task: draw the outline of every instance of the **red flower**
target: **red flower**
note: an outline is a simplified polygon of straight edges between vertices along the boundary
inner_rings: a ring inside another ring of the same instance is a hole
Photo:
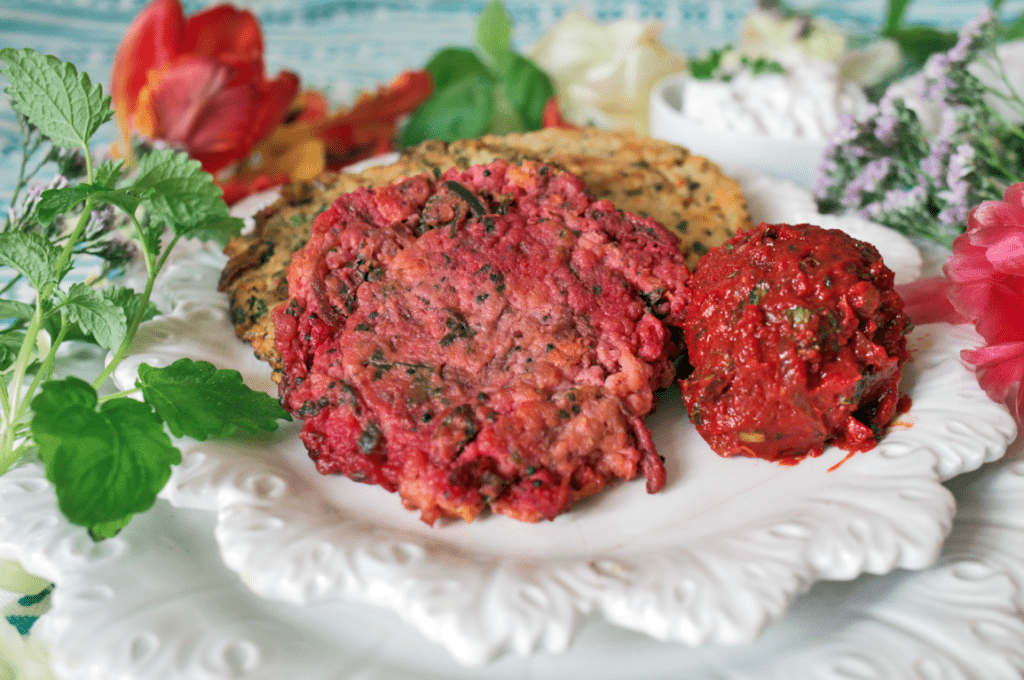
[[[409,71],[399,75],[385,87],[381,87],[374,93],[361,93],[352,108],[331,114],[329,104],[321,93],[307,90],[297,97],[285,123],[278,127],[255,147],[252,154],[239,164],[232,175],[221,182],[225,200],[230,204],[249,194],[289,181],[310,180],[326,169],[336,170],[348,164],[391,150],[396,126],[400,117],[413,110],[429,97],[433,84],[427,71]]]
[[[552,128],[577,129],[578,126],[566,120],[563,115],[559,107],[556,96],[551,96],[546,103],[542,113],[542,128]]]
[[[298,90],[298,77],[287,71],[268,81],[264,73],[262,33],[258,22],[252,13],[221,4],[186,18],[178,0],[155,0],[142,11],[128,29],[118,49],[113,65],[111,93],[118,124],[127,143],[133,131],[152,140],[161,140],[188,153],[201,162],[206,170],[212,173],[248,155],[252,148],[282,122]]]
[[[968,217],[967,231],[954,242],[952,255],[944,266],[944,272],[950,283],[948,297],[954,308],[974,325],[987,344],[982,348],[962,351],[962,359],[977,367],[978,381],[991,399],[1002,402],[1012,393],[1011,405],[1018,417],[1024,416],[1024,392],[1020,389],[1024,378],[1024,183],[1017,183],[1007,190],[1002,201],[985,201],[971,211]]]

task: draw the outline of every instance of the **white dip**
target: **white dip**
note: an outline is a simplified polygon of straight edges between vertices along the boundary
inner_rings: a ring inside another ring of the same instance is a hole
[[[860,85],[840,80],[838,64],[795,53],[775,57],[784,68],[785,73],[753,75],[747,68],[740,71],[729,81],[688,79],[682,94],[682,113],[684,117],[712,129],[742,133],[753,133],[783,139],[825,140],[835,128],[841,113],[857,113],[868,102]]]

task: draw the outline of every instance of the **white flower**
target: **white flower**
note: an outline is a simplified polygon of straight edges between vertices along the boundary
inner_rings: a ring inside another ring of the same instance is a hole
[[[643,133],[647,131],[649,94],[654,83],[668,75],[686,70],[686,58],[669,50],[658,40],[655,26],[634,20],[624,19],[605,24],[594,21],[579,9],[569,12],[532,47],[527,55],[553,79],[562,113],[568,120],[581,125],[590,124],[609,129],[630,129]]]

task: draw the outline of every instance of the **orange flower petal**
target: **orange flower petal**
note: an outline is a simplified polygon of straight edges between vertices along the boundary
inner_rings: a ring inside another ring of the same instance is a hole
[[[148,71],[162,67],[181,53],[181,38],[185,23],[183,11],[178,0],[153,0],[136,18],[128,28],[116,52],[112,69],[111,96],[119,127],[127,143],[130,139],[131,121],[137,109],[140,92],[146,83]]]
[[[183,51],[220,60],[251,62],[259,62],[262,76],[263,40],[259,23],[255,16],[247,10],[239,10],[229,5],[223,4],[209,8],[190,17],[185,27],[182,47]]]
[[[318,122],[324,120],[328,117],[330,110],[330,105],[327,99],[321,92],[314,90],[306,90],[299,94],[296,99],[292,104],[293,117],[290,119],[295,122]]]
[[[233,177],[226,181],[217,181],[223,192],[223,199],[228,205],[232,205],[242,199],[254,193],[284,184],[288,181],[288,176],[274,176],[262,174],[254,177],[246,178]]]
[[[388,86],[379,88],[376,93],[362,93],[350,110],[338,113],[319,126],[315,134],[324,140],[327,151],[327,166],[334,168],[390,150],[396,122],[399,117],[413,110],[429,97],[433,87],[433,80],[427,71],[408,71],[397,76]]]
[[[290,148],[274,165],[273,169],[282,171],[288,175],[292,181],[303,181],[313,179],[325,170],[325,150],[322,140],[311,138]]]
[[[259,104],[249,124],[249,143],[250,147],[267,136],[284,121],[299,89],[299,79],[296,74],[289,72],[281,72],[274,80],[262,82],[259,94]]]

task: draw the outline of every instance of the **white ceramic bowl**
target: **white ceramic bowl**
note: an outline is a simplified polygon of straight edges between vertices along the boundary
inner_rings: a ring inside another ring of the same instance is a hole
[[[684,115],[683,106],[687,83],[691,81],[689,74],[676,74],[661,81],[652,89],[650,108],[650,136],[681,145],[720,164],[752,168],[809,187],[813,185],[816,169],[819,164],[826,146],[826,141],[796,138],[777,138],[762,134],[733,132],[714,128]]]

